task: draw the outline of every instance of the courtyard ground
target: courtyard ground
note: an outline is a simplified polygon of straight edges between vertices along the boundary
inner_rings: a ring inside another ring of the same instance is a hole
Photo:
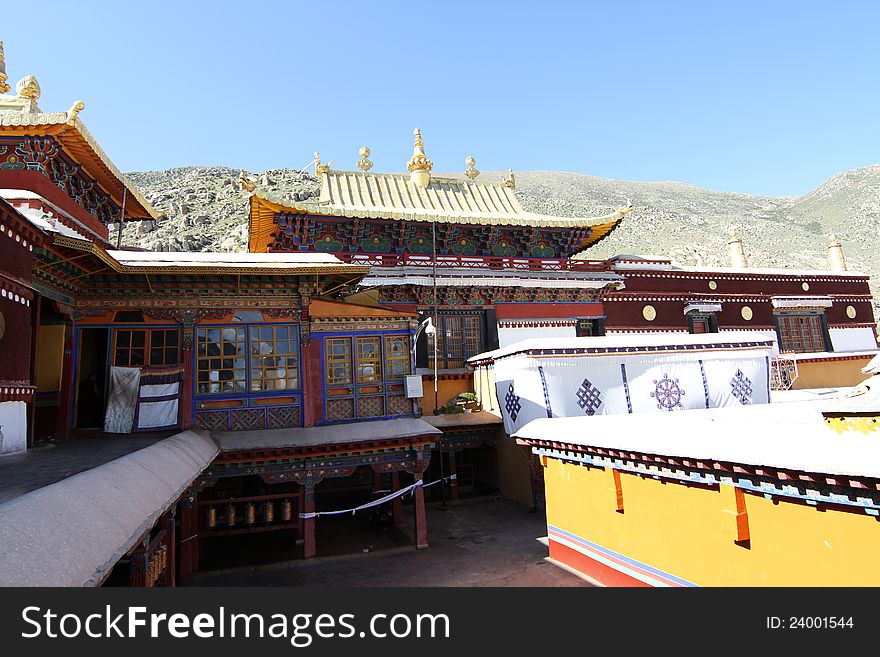
[[[279,563],[201,572],[179,583],[185,586],[448,586],[470,587],[479,586],[503,587],[507,586],[574,587],[591,586],[588,582],[547,560],[546,527],[543,513],[531,513],[513,503],[488,497],[450,504],[447,511],[432,503],[428,508],[429,549],[416,551],[411,545],[379,548],[372,552],[319,557],[308,560],[290,560]]]

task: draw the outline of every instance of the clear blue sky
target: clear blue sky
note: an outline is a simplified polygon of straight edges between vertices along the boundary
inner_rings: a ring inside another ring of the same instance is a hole
[[[436,171],[463,171],[465,155],[474,154],[479,169],[561,170],[629,180],[677,180],[716,189],[773,195],[806,193],[836,172],[880,161],[878,109],[880,98],[880,2],[556,2],[548,0],[496,2],[242,1],[59,2],[40,0],[39,8],[4,12],[0,40],[4,41],[10,82],[34,72],[44,91],[39,103],[44,110],[66,110],[77,98],[87,103],[81,118],[122,170],[149,170],[194,164],[234,166],[253,170],[304,166],[316,149],[337,168],[353,169],[362,143],[371,147],[375,170],[402,171],[411,151],[413,127],[420,126]]]

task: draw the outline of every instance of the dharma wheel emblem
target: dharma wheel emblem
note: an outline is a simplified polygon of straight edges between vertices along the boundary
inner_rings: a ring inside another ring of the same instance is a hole
[[[753,313],[752,309],[748,306],[743,306],[741,310],[741,314],[742,318],[746,321],[750,321],[753,317]]]
[[[846,314],[848,318],[853,319],[857,316],[857,312],[854,306],[850,305],[846,307]]]
[[[656,317],[657,313],[655,308],[651,305],[645,305],[642,312],[644,319],[648,321],[653,321]]]
[[[671,411],[677,408],[683,408],[681,400],[685,392],[679,385],[679,379],[671,379],[665,372],[660,380],[654,380],[655,390],[649,395],[657,401],[657,408]]]

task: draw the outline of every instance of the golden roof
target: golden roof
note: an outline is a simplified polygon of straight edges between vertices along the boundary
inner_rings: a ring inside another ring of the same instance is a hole
[[[593,229],[594,242],[611,232],[632,209],[630,205],[598,217],[568,218],[539,214],[523,210],[512,187],[499,183],[432,177],[427,187],[423,188],[413,183],[408,174],[370,173],[332,170],[321,174],[321,192],[318,201],[299,202],[281,198],[260,190],[252,195],[250,201],[250,251],[266,251],[275,228],[274,214],[279,213],[309,214],[313,215],[466,224],[559,228],[573,228],[588,227]]]

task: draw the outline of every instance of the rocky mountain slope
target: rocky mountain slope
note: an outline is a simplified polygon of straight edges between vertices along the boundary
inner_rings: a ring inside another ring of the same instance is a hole
[[[872,275],[875,300],[880,296],[880,164],[837,174],[811,193],[801,197],[766,197],[715,191],[675,182],[627,182],[577,174],[545,171],[516,173],[517,193],[525,209],[563,216],[603,214],[631,200],[635,210],[613,234],[586,253],[585,257],[602,258],[622,253],[666,255],[682,265],[727,265],[726,245],[728,228],[736,227],[742,237],[750,266],[827,269],[827,234],[834,231],[843,244],[849,268]],[[156,250],[246,250],[247,232],[247,194],[238,181],[240,171],[222,167],[188,167],[156,172],[140,172],[128,174],[150,202],[166,216],[162,220],[125,226],[124,244]],[[313,175],[286,169],[277,169],[251,175],[261,186],[278,195],[303,200],[317,195],[319,186]],[[483,172],[479,180],[501,180],[500,172]],[[880,312],[880,298],[874,305]]]

